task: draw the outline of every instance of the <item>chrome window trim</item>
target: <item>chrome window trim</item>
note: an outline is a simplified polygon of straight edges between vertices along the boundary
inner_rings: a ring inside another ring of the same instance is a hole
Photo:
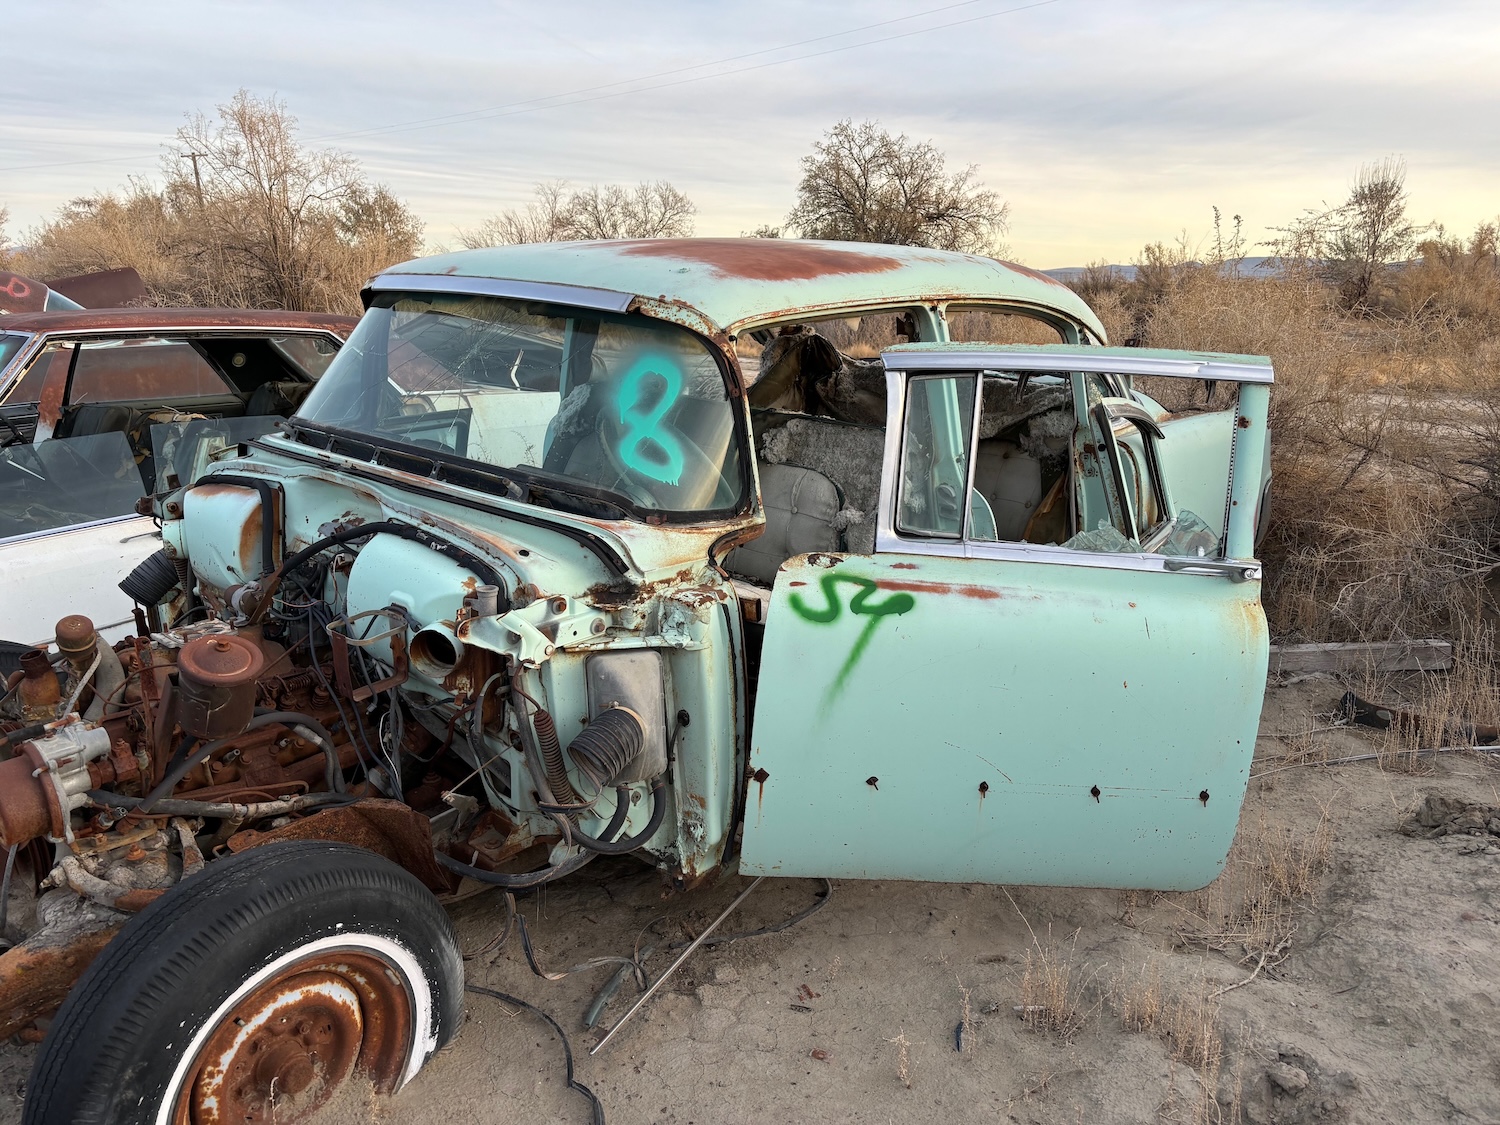
[[[626,313],[637,297],[633,294],[597,288],[548,283],[450,275],[387,273],[378,276],[368,283],[364,293],[383,292],[413,292],[481,296],[540,301],[558,305],[579,307],[614,313]]]
[[[1259,581],[1263,575],[1259,559],[1197,559],[1148,553],[1087,552],[1057,546],[1015,542],[996,542],[924,538],[899,534],[894,524],[896,502],[895,487],[899,481],[906,400],[907,370],[888,370],[886,435],[874,553],[913,556],[970,558],[1035,564],[1040,563],[1150,573],[1184,573],[1234,577],[1236,571],[1242,579]]]
[[[885,353],[882,357],[886,364],[907,372],[960,371],[1042,371],[1063,375],[1077,372],[1105,375],[1155,376],[1241,383],[1273,384],[1274,373],[1271,367],[1215,361],[1183,360],[1121,356],[1116,353],[1096,357],[1078,354],[1050,355],[1043,353],[932,350],[906,353]]]
[[[0,404],[4,403],[5,397],[15,379],[6,377],[17,375],[48,345],[58,342],[82,342],[101,339],[147,339],[170,336],[192,339],[211,337],[236,337],[248,335],[264,335],[268,338],[291,336],[312,336],[325,338],[341,349],[348,339],[326,328],[296,327],[255,329],[227,325],[215,327],[187,326],[166,324],[147,328],[121,328],[66,330],[27,333],[9,332],[14,335],[29,335],[29,339],[0,374]],[[0,331],[4,330],[1,318]]]
[[[15,383],[19,382],[19,376],[39,348],[39,341],[44,339],[44,334],[32,332],[27,333],[5,330],[0,320],[0,331],[7,335],[14,335],[26,337],[25,341],[0,373],[0,405],[4,404],[5,399]]]
[[[123,514],[86,522],[59,526],[52,528],[8,537],[0,538],[0,547],[35,540],[40,538],[96,528],[127,521],[141,520],[150,521],[150,517],[142,516],[134,512]]]

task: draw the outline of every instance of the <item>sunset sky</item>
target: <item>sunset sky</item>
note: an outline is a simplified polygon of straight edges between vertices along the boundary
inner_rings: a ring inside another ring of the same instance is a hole
[[[1209,3],[1168,0],[1018,0],[625,4],[475,0],[462,4],[344,3],[71,2],[9,5],[0,118],[0,206],[9,206],[12,241],[70,198],[159,174],[163,147],[189,111],[210,110],[240,88],[286,100],[307,143],[347,150],[421,214],[433,248],[503,207],[526,203],[534,182],[560,178],[580,183],[670,179],[698,204],[697,234],[733,234],[781,221],[793,202],[800,156],[838,118],[875,119],[891,130],[934,141],[954,167],[976,163],[979,178],[1011,203],[1011,256],[1039,268],[1129,260],[1146,241],[1207,234],[1214,206],[1243,215],[1252,241],[1309,206],[1340,200],[1361,163],[1396,154],[1407,159],[1413,216],[1465,232],[1500,211],[1500,3],[1389,0]]]

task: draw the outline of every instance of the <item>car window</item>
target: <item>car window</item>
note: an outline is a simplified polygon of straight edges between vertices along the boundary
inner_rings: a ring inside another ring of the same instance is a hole
[[[601,498],[614,507],[638,512],[725,513],[739,508],[745,484],[740,440],[724,375],[706,343],[688,330],[658,319],[488,298],[381,294],[296,414],[297,419],[381,439],[427,456],[500,470],[530,484],[533,496],[570,496],[586,504]]]
[[[1133,399],[1122,397],[1118,378],[1090,375],[1083,378],[1088,414],[1079,460],[1073,456],[1078,427],[1072,379],[1057,373],[985,372],[976,394],[975,374],[915,376],[907,384],[896,522],[897,531],[908,536],[985,543],[1023,542],[1104,553],[1140,552],[1203,557],[1218,554],[1218,535],[1193,511],[1174,509],[1161,464],[1163,433],[1152,414]]]
[[[150,433],[152,456],[157,492],[169,486],[169,476],[175,475],[180,484],[189,484],[198,480],[210,464],[241,444],[274,431],[281,420],[275,416],[251,416],[240,418],[190,418],[152,425]]]
[[[40,401],[42,387],[55,363],[64,373],[71,359],[72,345],[49,345],[28,364],[20,379],[5,397],[5,405],[35,404]]]
[[[909,381],[907,392],[907,412],[903,431],[898,530],[906,533],[957,539],[962,535],[964,523],[963,503],[968,477],[969,452],[975,393],[975,376],[922,376]]]
[[[1066,377],[1050,374],[989,373],[984,376],[975,454],[974,501],[990,514],[989,527],[971,526],[970,539],[1061,544],[1071,533],[1069,514],[1070,454],[1075,423],[1071,383]]]
[[[270,338],[270,344],[287,361],[313,379],[320,378],[337,353],[338,347],[333,341],[323,336],[296,335]]]
[[[0,450],[0,539],[58,529],[77,524],[133,514],[136,502],[145,492],[137,463],[125,434],[116,431],[75,438],[46,440],[36,445],[15,445]]]
[[[949,305],[945,310],[948,338],[954,342],[976,342],[998,344],[1055,344],[1066,341],[1060,332],[1050,324],[1037,318],[990,307]]]
[[[235,392],[191,344],[180,340],[148,338],[143,339],[82,340],[70,382],[69,405],[122,401],[177,403],[184,399],[236,396]]]

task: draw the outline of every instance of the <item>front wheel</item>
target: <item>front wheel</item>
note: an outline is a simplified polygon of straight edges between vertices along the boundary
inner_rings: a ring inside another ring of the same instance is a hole
[[[455,1033],[461,1019],[462,963],[452,923],[430,892],[409,873],[371,852],[331,842],[290,842],[268,845],[214,863],[135,915],[86,972],[61,1009],[33,1066],[23,1125],[206,1125],[210,1122],[273,1122],[289,1125],[309,1117],[349,1079],[361,1074],[383,1093],[397,1090]]]

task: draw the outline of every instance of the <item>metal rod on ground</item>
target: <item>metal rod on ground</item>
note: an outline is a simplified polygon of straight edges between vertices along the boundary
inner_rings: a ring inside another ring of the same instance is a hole
[[[597,1055],[651,998],[672,975],[717,928],[755,889],[766,876],[757,876],[712,923],[687,946],[670,966],[657,978],[601,1040],[589,1052],[591,1056]]]

